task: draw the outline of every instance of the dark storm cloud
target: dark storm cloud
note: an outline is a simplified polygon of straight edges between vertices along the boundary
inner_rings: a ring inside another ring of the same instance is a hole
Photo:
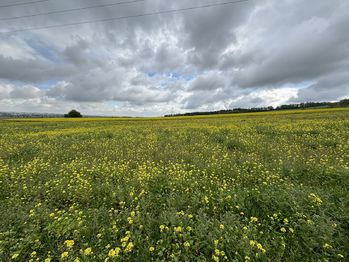
[[[321,0],[314,2],[298,0],[265,0],[261,1],[251,0],[236,4],[171,14],[161,15],[47,30],[31,31],[9,35],[0,35],[0,96],[10,107],[14,105],[20,110],[20,105],[12,101],[26,100],[25,108],[45,109],[50,108],[60,111],[72,105],[88,110],[114,114],[118,112],[134,114],[162,114],[171,111],[218,109],[237,106],[257,106],[290,102],[334,100],[349,96],[347,72],[349,68],[349,15],[349,2],[345,0]],[[216,0],[173,1],[154,0],[56,15],[42,16],[10,21],[1,21],[0,31],[39,26],[44,26],[152,12],[221,2]],[[16,8],[0,9],[0,17],[7,17],[95,5],[93,0],[62,0]],[[53,80],[54,84],[40,90],[40,85]],[[119,1],[105,0],[97,4],[115,3]],[[313,83],[306,87],[304,83]],[[115,107],[108,103],[115,103]]]

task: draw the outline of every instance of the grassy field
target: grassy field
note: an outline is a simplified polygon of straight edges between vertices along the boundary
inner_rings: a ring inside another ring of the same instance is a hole
[[[46,119],[0,120],[0,261],[238,261],[348,261],[349,253],[349,109],[334,109],[330,110],[310,110],[216,116],[142,119]]]

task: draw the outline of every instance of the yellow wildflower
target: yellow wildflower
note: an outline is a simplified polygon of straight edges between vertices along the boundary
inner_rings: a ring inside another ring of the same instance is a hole
[[[219,262],[219,257],[218,257],[214,255],[212,255],[212,257],[213,261],[218,262]]]
[[[117,247],[118,248],[112,249],[108,252],[108,256],[111,257],[115,257],[119,256],[120,251],[121,249]]]
[[[18,258],[19,254],[18,253],[14,253],[16,254],[13,254],[11,258],[14,260]]]
[[[257,247],[262,253],[266,253],[266,251],[260,243],[257,243]]]
[[[180,226],[176,227],[174,227],[174,231],[178,233],[182,232],[182,227]]]
[[[330,244],[326,243],[323,245],[323,248],[327,249],[331,249],[332,247]]]
[[[160,232],[163,232],[165,228],[165,225],[160,225],[159,229],[160,227]]]
[[[132,218],[130,217],[127,218],[129,224],[133,224],[134,222]]]
[[[129,240],[129,236],[128,235],[126,236],[120,240],[122,241],[120,242],[127,242]]]
[[[133,250],[134,246],[135,245],[131,242],[130,241],[125,249],[126,252],[131,252]]]
[[[69,252],[65,251],[67,252],[64,252],[61,254],[61,258],[64,259],[68,257],[69,256]]]
[[[88,256],[92,253],[92,249],[90,248],[86,248],[84,251],[84,255]]]
[[[63,243],[65,244],[67,248],[72,248],[73,247],[75,242],[73,241],[75,240],[67,240]]]
[[[315,194],[314,193],[310,193],[308,196],[311,201],[312,202],[317,205],[321,205],[322,204],[322,200]]]

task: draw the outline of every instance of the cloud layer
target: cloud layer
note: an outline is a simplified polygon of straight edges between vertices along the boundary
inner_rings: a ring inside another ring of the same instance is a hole
[[[19,111],[63,113],[74,107],[86,114],[121,115],[159,115],[180,112],[272,105],[295,102],[337,100],[349,96],[349,33],[349,2],[345,0],[320,0],[315,3],[299,0],[252,0],[225,6],[138,18],[52,29],[28,31],[11,34],[0,34],[0,111]],[[0,21],[0,32],[25,28],[60,24],[146,13],[223,2],[211,0],[176,1],[146,0],[142,2],[68,13],[25,18],[17,20]],[[73,1],[63,0],[31,5],[0,9],[0,18],[16,16],[95,5],[95,1],[79,0]],[[118,1],[106,0],[100,4],[114,3]]]

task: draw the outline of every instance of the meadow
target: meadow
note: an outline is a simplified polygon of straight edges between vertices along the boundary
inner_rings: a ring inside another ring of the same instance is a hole
[[[212,116],[141,119],[0,119],[0,261],[242,261],[348,261],[349,255],[349,109],[324,109]]]

